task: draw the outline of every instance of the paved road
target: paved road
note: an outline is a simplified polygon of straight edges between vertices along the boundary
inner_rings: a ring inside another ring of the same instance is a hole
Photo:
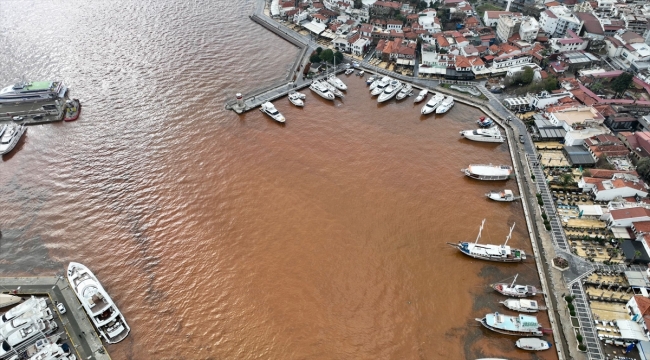
[[[110,356],[107,353],[100,339],[89,320],[85,311],[81,308],[78,300],[65,279],[57,279],[57,277],[36,277],[32,278],[0,278],[0,285],[5,291],[19,288],[17,295],[34,295],[39,294],[48,295],[52,301],[58,301],[63,303],[67,310],[66,314],[60,315],[58,311],[54,311],[59,316],[68,336],[68,340],[76,350],[79,359],[85,359],[110,360]]]

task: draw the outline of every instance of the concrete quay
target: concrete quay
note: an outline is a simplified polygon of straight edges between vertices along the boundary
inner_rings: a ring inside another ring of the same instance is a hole
[[[66,279],[62,276],[54,276],[50,277],[6,277],[0,278],[0,289],[5,293],[10,293],[19,296],[48,296],[52,305],[56,301],[63,303],[67,311],[61,315],[55,308],[52,312],[58,316],[57,322],[64,327],[67,338],[63,336],[60,340],[71,343],[71,351],[75,352],[78,359],[91,360],[107,360],[111,359],[100,338]]]

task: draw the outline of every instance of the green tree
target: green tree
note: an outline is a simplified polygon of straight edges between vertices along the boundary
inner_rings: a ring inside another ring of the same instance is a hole
[[[422,10],[427,8],[428,6],[428,2],[424,1],[419,1],[417,5],[417,9],[418,11],[422,11]]]
[[[534,75],[534,70],[530,67],[528,66],[523,67],[523,72],[520,78],[522,84],[529,84],[532,82]]]
[[[592,92],[597,93],[601,91],[604,87],[603,82],[599,80],[597,81],[596,81],[589,86],[589,88]]]
[[[633,79],[633,75],[627,72],[624,72],[619,76],[614,79],[611,83],[611,87],[616,93],[616,97],[620,96],[629,88],[632,83]]]
[[[352,6],[356,9],[361,9],[363,4],[362,5],[362,0],[354,0],[354,5]]]
[[[607,156],[606,155],[602,155],[598,160],[596,164],[598,168],[609,170],[615,170],[615,168],[608,160]]]
[[[560,179],[560,182],[565,189],[570,186],[574,185],[575,183],[575,181],[573,175],[570,173],[565,173],[567,174],[563,174]]]
[[[558,89],[558,82],[557,78],[553,76],[550,76],[544,80],[543,86],[546,91],[550,92],[554,90]]]
[[[322,47],[318,47],[316,48],[316,52],[319,56],[323,50]]]
[[[343,53],[342,53],[338,51],[337,50],[334,54],[334,58],[336,59],[337,64],[341,64],[344,58],[344,57]]]
[[[637,163],[637,165],[636,170],[639,175],[645,179],[650,179],[650,158],[646,157],[642,157]]]
[[[321,61],[321,59],[319,55],[315,53],[311,55],[309,60],[313,63],[320,63]]]
[[[321,60],[326,62],[333,63],[334,58],[334,54],[332,50],[330,49],[325,49],[320,52],[319,56],[321,59]]]
[[[585,177],[591,177],[592,175],[589,169],[585,169],[584,171],[583,169],[582,176]]]

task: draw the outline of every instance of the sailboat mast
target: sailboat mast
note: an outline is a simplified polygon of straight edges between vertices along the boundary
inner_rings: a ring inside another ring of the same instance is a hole
[[[476,239],[475,244],[477,244],[481,236],[481,233],[483,229],[485,221],[485,219],[483,219],[482,223],[481,223],[478,235]]]
[[[516,274],[513,280],[513,281],[510,286],[511,288],[513,287],[518,276],[518,274]]]
[[[509,235],[508,235],[504,244],[504,246],[505,246],[511,237],[512,232],[515,226],[515,223],[513,223],[512,227],[510,229]]]

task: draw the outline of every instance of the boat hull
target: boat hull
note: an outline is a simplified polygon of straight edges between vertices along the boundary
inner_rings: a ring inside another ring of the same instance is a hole
[[[496,283],[498,284],[491,284],[490,287],[491,287],[496,291],[503,295],[511,297],[521,298],[525,298],[534,296],[538,293],[536,292],[522,292],[508,291],[503,289],[509,284]]]
[[[22,137],[26,131],[26,128],[24,124],[20,124],[22,125],[17,125],[18,127],[15,134],[7,145],[0,147],[0,155],[4,155],[10,153],[15,147]]]
[[[511,250],[517,252],[522,255],[518,257],[497,257],[487,256],[470,252],[464,250],[460,243],[454,246],[463,254],[470,257],[477,259],[496,262],[507,263],[515,263],[522,262],[525,258],[524,252],[520,250],[515,249]]]
[[[500,196],[500,193],[496,192],[498,193],[487,193],[486,196],[490,199],[494,201],[503,202],[512,202],[519,198],[513,197],[507,197],[505,198]]]
[[[468,169],[463,170],[466,176],[471,178],[474,179],[488,181],[499,181],[508,180],[510,177],[510,175],[483,175],[471,173]]]
[[[474,136],[473,131],[469,130],[468,130],[460,132],[462,137],[472,141],[482,142],[493,143],[502,143],[506,140],[502,137],[494,137],[475,135]]]
[[[486,318],[478,319],[477,317],[476,321],[478,321],[485,327],[492,331],[507,335],[516,336],[535,336],[539,337],[543,336],[543,332],[539,331],[527,332],[514,331],[503,329],[498,328],[490,325],[487,323]]]
[[[520,349],[530,351],[540,351],[547,350],[551,348],[551,343],[547,341],[541,339],[535,338],[521,338],[516,341],[516,346]]]

